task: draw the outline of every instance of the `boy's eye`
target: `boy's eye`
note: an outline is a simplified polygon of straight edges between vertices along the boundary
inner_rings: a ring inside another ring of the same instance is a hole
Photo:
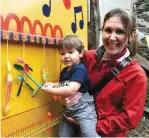
[[[66,53],[61,53],[61,55],[64,55]]]
[[[73,52],[74,51],[70,51],[69,54],[72,54]]]

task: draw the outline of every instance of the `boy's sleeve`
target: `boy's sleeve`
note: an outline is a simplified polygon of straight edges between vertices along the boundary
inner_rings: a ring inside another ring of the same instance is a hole
[[[70,79],[70,81],[76,81],[82,83],[87,80],[87,73],[84,69],[80,68],[77,68],[73,73]]]

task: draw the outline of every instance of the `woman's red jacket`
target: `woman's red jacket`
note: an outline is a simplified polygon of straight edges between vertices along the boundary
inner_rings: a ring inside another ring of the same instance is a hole
[[[135,128],[136,128],[141,119],[142,119],[144,108],[146,92],[147,83],[147,79],[144,71],[138,63],[137,61],[133,60],[128,66],[122,69],[120,73],[116,76],[109,82],[107,84],[97,95],[95,98],[95,102],[97,114],[98,115],[97,128],[96,127],[97,132],[103,134],[108,137],[118,137],[122,136],[122,137],[126,136],[126,132]],[[104,75],[110,71],[112,67],[116,65],[117,64],[116,59],[120,58],[121,56],[125,54],[125,52],[124,52],[119,56],[114,59],[115,60],[107,61],[97,62],[95,54],[95,50],[90,50],[84,54],[85,64],[88,70],[90,81],[91,87],[92,87],[102,79]],[[98,72],[98,68],[100,68],[100,72]]]

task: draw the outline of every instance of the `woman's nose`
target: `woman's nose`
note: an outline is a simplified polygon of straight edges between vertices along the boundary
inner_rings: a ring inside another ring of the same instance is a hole
[[[110,38],[112,40],[116,40],[116,35],[113,31],[113,33],[111,33]]]

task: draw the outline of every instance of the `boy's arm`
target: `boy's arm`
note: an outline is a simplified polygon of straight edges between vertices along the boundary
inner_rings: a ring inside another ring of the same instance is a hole
[[[53,87],[59,87],[59,82],[51,83],[53,82],[48,82],[43,85],[46,87],[50,86]]]
[[[54,87],[59,87],[59,82],[55,82],[57,83],[54,83]]]
[[[44,87],[41,89],[48,93],[53,95],[62,96],[70,96],[74,94],[78,91],[81,86],[81,83],[80,82],[72,81],[71,81],[68,86],[58,87],[52,87],[49,85],[48,87]]]

